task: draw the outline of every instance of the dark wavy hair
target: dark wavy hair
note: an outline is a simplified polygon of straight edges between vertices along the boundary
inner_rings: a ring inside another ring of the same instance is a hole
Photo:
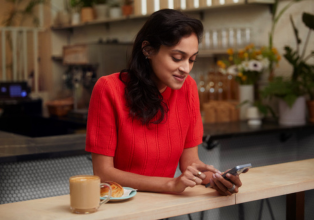
[[[152,14],[138,33],[134,42],[131,56],[128,68],[121,71],[119,77],[122,82],[126,85],[125,90],[125,97],[127,101],[127,107],[129,107],[129,114],[133,119],[135,118],[141,120],[142,124],[150,125],[149,123],[157,124],[161,122],[168,110],[168,106],[163,100],[163,98],[152,78],[153,71],[148,60],[144,55],[142,50],[147,47],[142,48],[142,43],[145,41],[149,42],[148,46],[157,54],[162,44],[169,47],[174,46],[180,41],[182,37],[189,36],[193,33],[196,33],[199,43],[203,32],[203,26],[201,21],[190,17],[177,10],[167,9],[163,9]]]

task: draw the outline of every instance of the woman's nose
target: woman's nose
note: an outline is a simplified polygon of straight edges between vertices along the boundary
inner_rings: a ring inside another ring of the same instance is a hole
[[[189,73],[190,69],[190,65],[188,64],[190,64],[188,60],[187,61],[181,62],[179,69],[181,71],[185,73]]]

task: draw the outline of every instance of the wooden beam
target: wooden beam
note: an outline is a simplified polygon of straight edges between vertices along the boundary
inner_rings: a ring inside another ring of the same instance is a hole
[[[289,194],[286,196],[286,220],[304,220],[304,195],[305,195],[304,191],[302,192],[300,192]]]

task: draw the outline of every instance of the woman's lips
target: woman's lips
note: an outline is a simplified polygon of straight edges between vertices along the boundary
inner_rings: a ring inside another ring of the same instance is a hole
[[[176,80],[180,82],[183,82],[185,78],[185,76],[183,76],[173,75]]]

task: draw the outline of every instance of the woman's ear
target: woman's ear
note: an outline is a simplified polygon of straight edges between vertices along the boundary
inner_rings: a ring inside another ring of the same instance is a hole
[[[143,41],[142,44],[142,51],[145,57],[148,58],[150,58],[148,57],[152,54],[153,50],[153,49],[150,45],[148,41]]]

